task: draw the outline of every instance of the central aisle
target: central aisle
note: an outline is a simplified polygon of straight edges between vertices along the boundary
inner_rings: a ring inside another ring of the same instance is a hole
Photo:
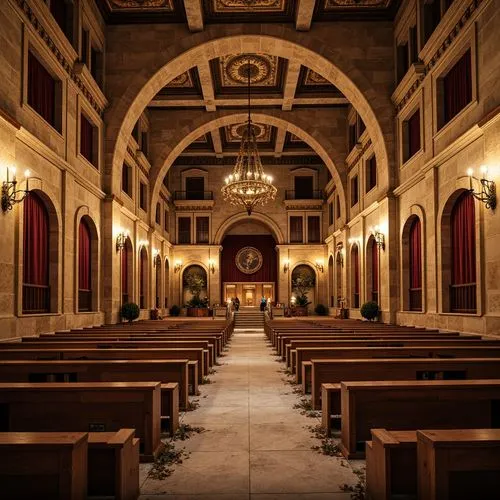
[[[319,419],[302,416],[293,406],[298,399],[290,386],[284,383],[282,372],[283,364],[278,363],[264,333],[260,332],[235,332],[226,356],[219,359],[222,366],[216,367],[217,373],[210,376],[213,384],[201,386],[200,407],[184,415],[182,422],[194,426],[202,426],[208,430],[184,442],[180,441],[175,444],[191,452],[190,457],[175,468],[173,475],[163,481],[145,480],[141,486],[141,500],[186,499],[269,500],[273,499],[348,500],[351,495],[340,492],[339,485],[344,483],[355,484],[356,479],[350,467],[341,466],[339,458],[325,456],[311,450],[311,446],[320,442],[313,439],[307,427],[319,424]]]

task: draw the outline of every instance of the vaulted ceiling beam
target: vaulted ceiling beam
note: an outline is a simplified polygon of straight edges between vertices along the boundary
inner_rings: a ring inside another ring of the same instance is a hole
[[[288,62],[288,67],[287,72],[286,79],[284,83],[284,92],[282,108],[285,111],[291,111],[293,104],[298,82],[301,65],[299,61],[290,59]]]
[[[208,60],[198,65],[198,72],[203,95],[204,103],[207,111],[214,111],[216,110],[214,89],[213,84],[210,67]]]
[[[184,4],[189,30],[192,32],[198,32],[204,30],[204,25],[202,5],[201,0],[184,0]]]
[[[286,134],[286,130],[283,128],[278,128],[276,136],[275,148],[275,152],[274,156],[277,157],[281,157],[284,147]]]
[[[216,129],[211,131],[211,135],[215,154],[217,158],[222,158],[223,154],[223,150],[220,132],[220,129]]]
[[[301,31],[309,31],[311,27],[313,15],[314,13],[316,0],[298,0],[297,12],[296,23],[296,30]]]

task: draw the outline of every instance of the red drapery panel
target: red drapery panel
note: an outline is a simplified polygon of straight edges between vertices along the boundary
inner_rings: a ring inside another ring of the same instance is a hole
[[[355,294],[359,294],[360,287],[359,260],[359,253],[358,246],[354,245],[351,252],[352,263],[353,267],[354,275],[354,292]]]
[[[417,110],[410,118],[408,121],[408,158],[410,158],[420,150],[420,110]]]
[[[51,125],[55,125],[55,82],[51,75],[31,52],[28,52],[28,104]]]
[[[471,51],[469,49],[448,73],[445,77],[443,82],[444,88],[444,120],[446,124],[449,121],[461,111],[472,99],[472,82],[471,59]]]
[[[47,210],[42,200],[35,193],[31,193],[24,201],[24,258],[23,281],[24,284],[49,286],[49,218]]]
[[[141,251],[140,256],[140,282],[139,286],[140,294],[141,296],[145,295],[145,281],[147,270],[147,256],[146,252],[143,247]]]
[[[225,237],[222,243],[222,283],[227,282],[277,282],[277,268],[276,253],[275,249],[276,243],[274,239],[271,235],[230,235]],[[246,274],[242,272],[236,267],[235,258],[238,251],[247,246],[251,246],[257,249],[262,253],[263,261],[261,268],[255,274]]]
[[[451,281],[452,285],[472,284],[476,282],[476,263],[475,240],[475,215],[474,198],[469,192],[465,192],[459,198],[453,208],[451,216],[452,280]]]
[[[80,135],[80,152],[90,163],[94,164],[93,152],[94,148],[93,139],[94,132],[94,128],[90,121],[84,116],[86,115],[81,114]]]
[[[82,220],[79,226],[79,290],[91,290],[91,235],[90,230],[86,222]]]
[[[372,292],[378,292],[379,284],[379,277],[378,254],[378,247],[375,241],[373,239],[371,246],[372,271]]]
[[[128,289],[128,271],[129,253],[130,251],[127,243],[125,245],[121,253],[121,276],[122,294],[127,294],[129,290]]]
[[[410,289],[420,289],[422,286],[422,267],[421,250],[422,246],[421,235],[421,223],[419,218],[415,218],[410,228],[409,237],[409,249],[410,253],[409,257],[410,271]]]

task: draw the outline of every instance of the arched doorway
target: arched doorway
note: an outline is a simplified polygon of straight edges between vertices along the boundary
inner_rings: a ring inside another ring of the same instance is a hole
[[[162,261],[160,255],[157,255],[154,260],[155,272],[155,308],[158,309],[161,307],[160,295],[161,293],[161,267]]]
[[[121,251],[121,289],[122,304],[127,303],[132,300],[133,290],[133,249],[131,241],[129,237],[127,237],[123,248]]]
[[[277,287],[278,277],[276,247],[276,239],[270,227],[260,220],[249,220],[239,221],[227,229],[221,243],[222,247],[221,260],[221,295],[224,302],[230,299],[238,298],[242,307],[253,307],[258,306],[262,297],[269,299],[274,303],[278,300],[278,291]]]
[[[77,310],[81,312],[97,311],[98,299],[98,293],[97,289],[99,260],[98,247],[98,236],[95,224],[91,217],[84,215],[80,220],[78,227],[78,258],[77,262],[78,274],[78,301]]]
[[[357,244],[353,244],[351,251],[351,257],[350,261],[351,269],[351,307],[357,310],[360,306],[360,265],[359,248]]]
[[[314,309],[316,302],[316,283],[317,283],[315,270],[310,266],[306,264],[300,264],[293,269],[291,277],[292,281],[292,293],[297,305],[301,306],[301,298],[307,299],[308,302],[307,307],[310,309]]]
[[[336,287],[336,303],[337,307],[341,307],[343,300],[343,291],[342,293],[343,286],[342,273],[343,263],[343,259],[342,250],[338,250],[336,258],[336,269],[335,273],[336,275],[335,279]]]
[[[202,266],[194,264],[195,265],[190,265],[185,268],[182,275],[182,296],[183,304],[186,305],[192,301],[197,294],[202,301],[208,297],[208,290],[207,286],[208,280],[206,271]],[[199,292],[193,292],[193,283],[197,284]]]
[[[379,248],[374,237],[370,236],[367,243],[366,250],[366,294],[367,300],[370,300],[379,303]]]
[[[140,309],[147,309],[148,297],[148,254],[146,248],[143,246],[140,251],[139,260],[139,303]]]
[[[170,296],[169,288],[170,284],[169,267],[169,263],[168,258],[165,259],[164,278],[164,307],[166,310],[169,306],[169,294]]]

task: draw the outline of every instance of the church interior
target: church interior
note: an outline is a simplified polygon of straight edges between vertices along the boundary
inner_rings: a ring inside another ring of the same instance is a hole
[[[496,187],[500,172],[500,0],[2,0],[0,10],[0,180],[2,184],[0,268],[0,497],[9,500],[45,499],[190,500],[482,500],[497,498],[500,487],[500,231]]]

